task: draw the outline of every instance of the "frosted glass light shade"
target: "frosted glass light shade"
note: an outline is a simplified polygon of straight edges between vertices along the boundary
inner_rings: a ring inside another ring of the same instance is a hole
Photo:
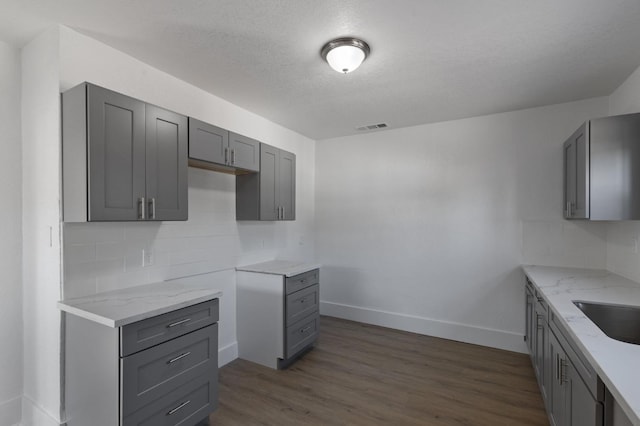
[[[359,48],[354,46],[344,45],[345,46],[340,46],[328,52],[326,59],[329,65],[335,70],[339,72],[348,73],[358,68],[365,58],[364,52]]]
[[[360,66],[370,53],[370,49],[367,43],[361,40],[354,38],[345,38],[347,37],[333,40],[325,44],[321,50],[321,55],[334,70],[341,73],[347,73],[351,72]]]

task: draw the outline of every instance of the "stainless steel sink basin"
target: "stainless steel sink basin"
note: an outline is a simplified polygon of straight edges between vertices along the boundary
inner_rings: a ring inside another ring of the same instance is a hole
[[[592,302],[574,301],[573,303],[609,337],[624,342],[640,345],[640,307],[597,303]]]

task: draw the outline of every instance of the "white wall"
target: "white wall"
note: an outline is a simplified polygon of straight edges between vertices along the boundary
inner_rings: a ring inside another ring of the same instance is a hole
[[[0,287],[0,340],[4,349],[0,352],[0,425],[11,425],[20,422],[21,412],[22,380],[22,332],[23,328],[22,315],[22,277],[21,264],[22,260],[21,211],[22,196],[21,187],[21,157],[22,153],[20,139],[21,132],[20,103],[20,55],[18,50],[5,43],[0,41],[0,130],[0,148],[2,152],[0,159],[0,197],[1,201],[0,218],[0,269],[3,278]]]
[[[189,220],[185,222],[145,223],[106,223],[64,224],[64,294],[66,298],[179,277],[207,274],[194,279],[210,281],[214,287],[222,289],[220,331],[220,363],[225,363],[237,357],[237,346],[235,332],[235,266],[278,258],[313,260],[314,184],[314,141],[266,120],[107,46],[67,28],[61,27],[61,61],[60,90],[65,90],[85,80],[183,114],[191,116],[293,152],[297,155],[297,193],[297,221],[283,223],[235,222],[235,176],[189,168]],[[143,264],[142,250],[152,254],[152,265]]]
[[[605,267],[605,224],[570,222],[562,220],[562,142],[584,119],[607,114],[607,97],[585,101],[440,123],[319,141],[316,146],[316,258],[322,265],[322,312],[333,315],[422,333],[508,349],[524,351],[522,336],[524,327],[522,263],[600,268]]]
[[[23,235],[24,361],[24,392],[22,421],[24,426],[46,426],[60,423],[60,314],[56,305],[61,296],[59,218],[60,151],[59,146],[60,122],[58,31],[54,28],[38,37],[22,49],[22,135],[23,139],[22,186]]]
[[[610,222],[607,227],[607,269],[619,274],[640,282],[640,256],[635,241],[640,239],[640,221]],[[614,115],[640,112],[640,67],[609,97],[609,115]]]

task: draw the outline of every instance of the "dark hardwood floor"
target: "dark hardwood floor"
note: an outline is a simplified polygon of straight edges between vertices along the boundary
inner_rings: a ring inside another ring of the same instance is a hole
[[[526,355],[409,333],[322,316],[320,336],[315,348],[286,370],[277,371],[243,360],[236,360],[220,369],[219,409],[209,417],[212,425],[473,425],[549,425],[530,361]]]

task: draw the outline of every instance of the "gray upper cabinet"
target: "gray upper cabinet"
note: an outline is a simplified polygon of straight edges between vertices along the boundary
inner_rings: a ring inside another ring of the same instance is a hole
[[[236,133],[230,132],[229,135],[229,161],[231,166],[237,168],[250,171],[260,171],[260,142],[256,140]]]
[[[564,196],[565,218],[582,219],[589,217],[589,189],[587,184],[589,180],[589,167],[587,155],[588,122],[578,128],[573,135],[563,144],[564,156]]]
[[[188,185],[187,178],[188,174],[187,149],[188,134],[186,117],[151,105],[146,105],[146,197],[148,205],[146,215],[147,220],[164,220],[169,221],[188,220]]]
[[[240,175],[236,177],[236,220],[259,220],[264,221],[287,220],[295,220],[295,178],[296,162],[295,155],[291,153],[263,143],[260,147],[260,172],[256,174]]]
[[[260,166],[260,142],[242,135],[237,134],[193,118],[189,118],[189,164],[192,166],[212,170],[236,174],[258,171]]]
[[[85,82],[62,94],[63,166],[63,218],[65,222],[105,221],[170,220],[186,220],[188,212],[187,193],[187,118],[121,94]]]
[[[568,219],[612,220],[640,220],[640,114],[629,114],[589,120],[577,129],[563,145],[564,169],[564,199],[563,205],[564,217]]]
[[[295,220],[295,178],[296,162],[295,155],[287,151],[280,150],[278,173],[279,192],[278,195],[278,203],[281,208],[281,220]]]

